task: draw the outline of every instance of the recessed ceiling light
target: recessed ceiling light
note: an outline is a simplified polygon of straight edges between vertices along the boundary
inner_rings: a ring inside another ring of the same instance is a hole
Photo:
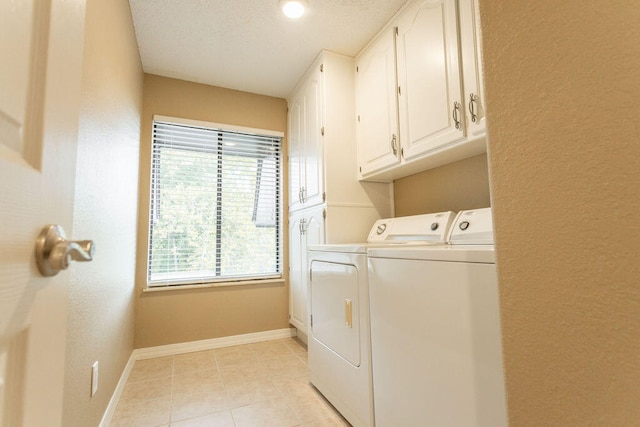
[[[300,18],[304,14],[307,4],[307,0],[280,0],[280,6],[284,14],[288,17],[294,19]]]

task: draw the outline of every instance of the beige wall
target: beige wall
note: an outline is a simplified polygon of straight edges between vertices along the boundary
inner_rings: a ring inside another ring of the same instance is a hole
[[[286,132],[287,104],[284,99],[275,98],[209,86],[147,74],[145,75],[140,164],[140,188],[139,231],[137,258],[135,346],[139,348],[250,333],[284,328],[288,327],[288,288],[285,283],[152,292],[142,292],[146,285],[146,265],[148,232],[149,180],[151,129],[153,115],[162,115]]]
[[[490,200],[487,161],[487,156],[483,154],[447,165],[433,169],[394,181],[394,194],[395,216],[403,216],[434,212],[467,210],[486,207],[490,207]]]
[[[93,239],[97,247],[95,258],[91,263],[74,266],[71,270],[63,426],[97,426],[100,421],[133,348],[134,316],[134,296],[137,190],[143,74],[127,0],[88,0],[86,10],[85,45],[82,87],[82,99],[79,127],[73,233],[73,237]],[[99,389],[94,397],[90,398],[91,364],[99,360]]]
[[[574,0],[566,1],[506,2],[502,0],[481,0],[492,203],[494,216],[510,426],[638,426],[640,422],[640,156],[640,126],[636,107],[640,98],[640,8],[625,1],[597,3]]]

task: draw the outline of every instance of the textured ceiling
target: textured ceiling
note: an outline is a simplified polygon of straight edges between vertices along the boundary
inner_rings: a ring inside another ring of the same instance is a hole
[[[145,72],[175,78],[277,97],[287,97],[320,50],[327,49],[354,57],[406,0],[309,0],[308,12],[300,20],[291,20],[281,13],[277,0],[130,0],[137,40]]]

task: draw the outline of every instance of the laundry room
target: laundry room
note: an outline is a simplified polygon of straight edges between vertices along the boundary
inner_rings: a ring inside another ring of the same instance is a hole
[[[0,426],[462,426],[637,426],[640,422],[640,290],[635,235],[640,235],[640,186],[638,131],[632,107],[640,96],[639,11],[621,2],[598,8],[583,2],[506,3],[496,0],[162,0],[28,0],[0,5],[0,75],[0,417]]]

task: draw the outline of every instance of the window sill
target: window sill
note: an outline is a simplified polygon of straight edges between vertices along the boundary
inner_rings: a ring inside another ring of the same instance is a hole
[[[172,285],[147,287],[143,289],[143,293],[151,293],[169,291],[175,291],[210,288],[218,288],[236,286],[243,286],[271,284],[283,283],[285,282],[284,278],[275,278],[271,279],[264,279],[240,281],[218,282],[199,284]]]

